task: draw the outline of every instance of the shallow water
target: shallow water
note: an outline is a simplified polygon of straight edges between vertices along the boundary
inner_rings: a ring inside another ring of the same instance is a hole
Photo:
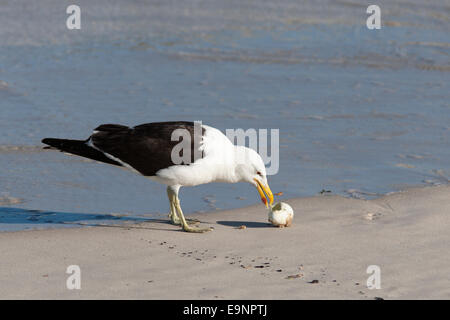
[[[86,138],[94,127],[102,123],[138,124],[147,122],[173,120],[199,120],[223,130],[230,128],[280,129],[280,171],[268,179],[274,192],[284,191],[283,199],[317,194],[323,190],[350,196],[369,198],[415,185],[448,183],[450,176],[450,96],[449,92],[450,52],[450,6],[448,1],[421,2],[381,1],[383,29],[372,32],[365,27],[365,6],[352,1],[207,1],[141,1],[134,4],[116,1],[78,1],[82,11],[82,29],[69,31],[65,27],[65,4],[46,0],[33,4],[23,1],[7,2],[0,11],[0,230],[17,230],[32,227],[61,226],[61,222],[83,221],[82,213],[94,217],[112,214],[126,215],[123,220],[139,217],[162,217],[169,210],[164,187],[127,171],[55,152],[42,151],[40,141],[43,137]],[[185,213],[239,207],[259,202],[257,192],[249,185],[214,184],[182,189],[181,200]],[[58,218],[30,223],[28,210],[58,214]],[[261,215],[267,214],[261,205]],[[14,218],[9,208],[15,208]]]

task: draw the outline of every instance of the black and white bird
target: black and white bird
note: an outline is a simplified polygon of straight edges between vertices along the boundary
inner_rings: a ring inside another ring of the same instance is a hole
[[[144,124],[132,127],[115,124],[103,124],[96,128],[87,140],[75,140],[48,138],[41,140],[50,149],[56,149],[63,152],[126,168],[157,182],[167,185],[167,192],[170,204],[170,211],[169,216],[173,224],[181,225],[184,231],[191,232],[204,232],[212,228],[197,228],[188,224],[183,214],[178,196],[179,190],[181,186],[194,186],[214,182],[224,182],[228,183],[247,182],[255,186],[263,202],[267,207],[273,203],[273,195],[268,185],[264,162],[258,153],[252,149],[242,146],[236,146],[218,129],[195,122],[179,121],[175,122],[160,122]]]

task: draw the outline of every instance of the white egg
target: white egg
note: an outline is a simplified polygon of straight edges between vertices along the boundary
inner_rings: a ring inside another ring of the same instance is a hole
[[[286,203],[282,202],[279,202],[274,205],[270,208],[268,220],[274,225],[280,227],[289,227],[292,223],[294,215],[294,213],[292,207]]]

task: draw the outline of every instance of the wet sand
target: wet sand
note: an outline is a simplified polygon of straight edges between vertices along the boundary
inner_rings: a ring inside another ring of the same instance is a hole
[[[372,299],[379,297],[386,299],[450,299],[450,290],[448,245],[450,241],[450,186],[439,186],[412,189],[373,200],[350,199],[339,196],[325,195],[287,200],[296,212],[293,227],[280,229],[267,224],[267,213],[261,205],[197,215],[203,224],[213,226],[215,231],[205,234],[187,234],[163,220],[157,220],[126,226],[97,227],[27,231],[0,233],[0,299],[79,299],[108,298],[139,299]],[[66,286],[68,265],[78,265],[81,269],[81,290],[68,290]],[[381,271],[381,289],[368,290],[366,283],[369,276],[366,272],[368,265],[378,265]]]

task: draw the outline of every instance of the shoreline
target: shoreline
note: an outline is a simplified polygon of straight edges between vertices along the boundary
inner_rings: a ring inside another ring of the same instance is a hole
[[[86,217],[86,221],[89,221],[91,216],[95,215],[99,218],[91,223],[87,222],[56,221],[37,223],[39,226],[21,229],[0,229],[0,234],[4,233],[34,231],[40,231],[56,229],[79,228],[109,226],[121,226],[126,227],[129,225],[141,224],[141,220],[164,220],[167,216],[163,213],[156,213],[157,218],[148,217],[149,214],[133,214],[111,213],[102,213],[98,214],[90,213],[77,213],[76,215],[82,220],[84,214]],[[349,189],[339,193],[330,192],[323,189],[323,193],[319,192],[312,196],[288,198],[286,199],[278,197],[278,201],[286,202],[298,199],[305,199],[323,196],[334,196],[341,197],[345,199],[351,199],[367,201],[375,200],[410,190],[431,188],[444,187],[450,187],[450,183],[441,182],[436,184],[420,183],[409,185],[405,185],[400,189],[383,193],[377,193],[367,192],[356,189]],[[27,202],[21,198],[12,197],[7,194],[2,197],[0,195],[0,206],[4,206],[4,208],[22,210],[33,212],[42,211],[38,209],[30,209],[20,205]],[[187,218],[195,218],[202,215],[210,215],[218,212],[238,210],[243,210],[246,208],[256,207],[260,204],[254,204],[236,208],[232,208],[218,209],[214,211],[197,211],[190,213],[185,213]],[[75,214],[68,212],[56,212],[43,210],[44,213],[57,213],[61,215],[73,216]],[[18,225],[28,223],[29,218],[24,217],[22,222],[17,222]],[[122,220],[112,225],[108,225],[113,219]],[[106,221],[102,223],[102,215]]]
[[[386,299],[450,299],[450,282],[446,274],[450,268],[450,259],[444,254],[450,241],[450,185],[422,187],[394,193],[372,200],[349,199],[334,194],[284,200],[294,208],[295,215],[293,227],[278,229],[268,224],[266,210],[261,204],[238,209],[188,215],[215,229],[205,234],[188,234],[160,219],[131,225],[98,226],[5,232],[0,233],[0,299],[255,299],[372,299],[379,297]],[[81,290],[67,290],[66,285],[68,265],[79,265],[81,270]],[[366,282],[370,275],[366,271],[369,265],[378,265],[381,271],[381,289],[368,290]]]

